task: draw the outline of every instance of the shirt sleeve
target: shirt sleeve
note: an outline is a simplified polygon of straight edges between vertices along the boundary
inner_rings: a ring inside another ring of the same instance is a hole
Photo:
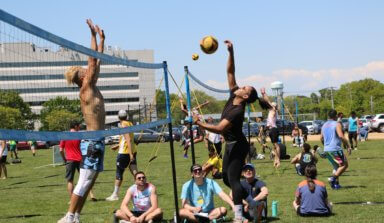
[[[187,182],[183,185],[181,195],[181,199],[187,199],[188,195],[188,189],[191,182],[189,181]]]
[[[260,180],[258,180],[257,183],[257,187],[261,189],[261,188],[266,186],[265,182],[264,182]]]
[[[212,188],[215,194],[219,194],[222,190],[218,183],[216,181],[212,180],[211,179],[212,185],[213,188]]]
[[[300,197],[301,197],[300,193],[300,189],[298,186],[295,193],[295,197],[299,198]]]

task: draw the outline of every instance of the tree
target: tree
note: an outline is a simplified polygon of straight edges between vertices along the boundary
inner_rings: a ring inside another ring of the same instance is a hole
[[[64,109],[62,110],[53,110],[46,115],[44,121],[45,125],[45,129],[43,130],[54,131],[66,131],[70,128],[70,123],[75,120],[79,121],[79,117],[78,114],[70,112]]]
[[[52,126],[52,121],[53,120],[49,119],[55,117],[51,115],[51,113],[56,114],[58,114],[57,111],[62,111],[67,112],[73,114],[73,119],[71,120],[76,120],[81,122],[83,120],[81,111],[80,102],[79,100],[70,100],[64,97],[59,96],[44,103],[40,115],[40,121],[42,125],[41,130],[56,130],[61,129],[66,130],[69,128],[58,128],[57,126],[53,125]],[[65,118],[59,117],[66,121],[65,117],[70,117],[65,115],[67,113],[59,113],[64,116]],[[51,127],[54,126],[56,127]]]
[[[26,122],[21,113],[19,109],[10,107],[0,106],[0,118],[1,116],[0,128],[5,129],[24,129]]]
[[[2,111],[4,112],[6,111],[14,114],[6,114],[6,116],[1,115],[0,117],[2,117],[2,122],[6,122],[9,124],[5,124],[2,126],[6,126],[8,125],[13,126],[15,127],[10,127],[8,128],[23,129],[33,129],[33,123],[36,117],[32,112],[30,107],[28,103],[25,103],[23,99],[21,98],[17,92],[13,91],[6,91],[0,90],[0,106],[3,106]],[[8,123],[8,121],[6,117],[11,118],[9,119],[13,120],[13,118],[17,118],[13,124]],[[12,125],[14,124],[18,124],[16,126]],[[8,108],[13,108],[11,109]]]

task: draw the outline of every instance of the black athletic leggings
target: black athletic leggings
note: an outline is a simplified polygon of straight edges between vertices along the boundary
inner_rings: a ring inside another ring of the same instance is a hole
[[[244,193],[242,187],[240,183],[240,179],[242,170],[245,160],[246,156],[249,152],[249,146],[248,141],[244,140],[242,141],[227,141],[223,161],[223,180],[226,185],[232,189],[233,200],[235,205],[241,205]]]

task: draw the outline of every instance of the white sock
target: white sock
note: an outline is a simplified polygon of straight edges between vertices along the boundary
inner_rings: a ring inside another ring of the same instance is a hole
[[[68,212],[67,213],[67,218],[71,221],[75,220],[74,219],[74,213]]]
[[[236,205],[233,207],[235,207],[234,211],[235,219],[242,219],[243,217],[242,213],[243,207],[243,205]]]
[[[119,192],[120,187],[115,185],[113,193],[113,195],[114,193],[117,197]]]

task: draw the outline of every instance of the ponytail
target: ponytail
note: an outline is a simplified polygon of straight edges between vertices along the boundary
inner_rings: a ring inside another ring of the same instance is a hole
[[[314,193],[316,185],[314,181],[315,178],[316,180],[317,174],[317,170],[315,165],[310,165],[305,168],[305,175],[307,179],[307,183],[310,191],[312,192],[310,193]]]

